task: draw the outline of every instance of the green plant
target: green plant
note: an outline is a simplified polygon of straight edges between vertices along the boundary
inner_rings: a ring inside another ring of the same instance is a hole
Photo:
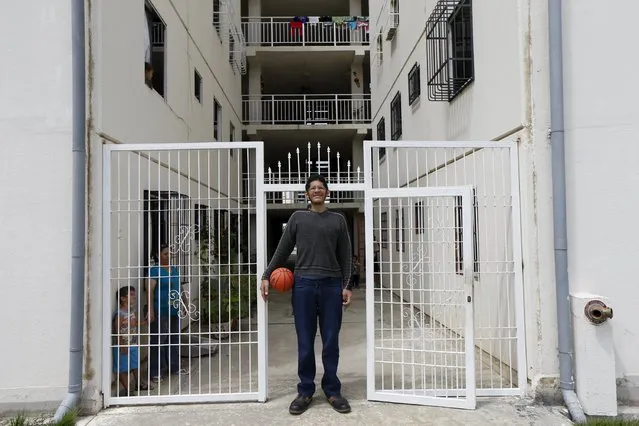
[[[200,286],[200,317],[202,322],[212,324],[231,322],[247,317],[255,304],[257,296],[252,285],[254,278],[248,268],[240,266],[239,259],[247,259],[248,251],[237,236],[235,231],[226,229],[215,235],[209,234],[209,230],[203,230],[200,236],[199,254],[202,279]]]
[[[56,422],[47,422],[40,419],[30,419],[23,414],[21,414],[11,419],[10,420],[8,426],[51,426],[72,426],[76,424],[77,420],[77,413],[75,410],[71,410],[64,415],[60,421]]]
[[[587,425],[594,426],[639,426],[639,420],[612,419],[604,418],[590,418],[587,423]]]

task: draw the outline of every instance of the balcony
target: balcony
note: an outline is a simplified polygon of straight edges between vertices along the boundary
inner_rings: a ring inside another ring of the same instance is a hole
[[[361,124],[370,125],[371,119],[371,100],[370,95],[362,94],[330,94],[328,95],[244,95],[242,103],[242,115],[243,123],[247,125],[264,124],[322,125],[339,124]]]
[[[354,21],[336,22],[331,21],[321,22],[309,22],[293,21],[291,17],[242,17],[242,28],[248,46],[272,47],[293,46],[367,46],[369,42],[369,29],[367,17],[363,17],[359,20]]]

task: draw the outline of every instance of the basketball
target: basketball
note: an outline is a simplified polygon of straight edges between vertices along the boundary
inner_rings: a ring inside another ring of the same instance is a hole
[[[282,293],[291,290],[294,284],[294,276],[291,270],[281,267],[276,269],[271,273],[269,281],[270,287]]]

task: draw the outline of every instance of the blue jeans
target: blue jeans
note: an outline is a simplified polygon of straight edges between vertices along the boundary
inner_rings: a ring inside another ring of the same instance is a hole
[[[321,336],[323,345],[322,358],[324,373],[321,383],[322,388],[327,397],[340,395],[341,389],[341,383],[337,376],[337,372],[339,357],[339,335],[342,319],[342,291],[340,278],[322,278],[316,279],[300,277],[296,277],[292,296],[295,325],[298,342],[298,374],[300,381],[298,385],[298,393],[304,396],[312,396],[316,390],[314,381],[316,373],[314,343],[317,332],[318,316]]]
[[[180,326],[179,317],[163,313],[162,314],[156,313],[156,317],[154,321],[150,323],[150,338],[149,367],[151,377],[161,376],[166,373],[176,373],[180,368]]]

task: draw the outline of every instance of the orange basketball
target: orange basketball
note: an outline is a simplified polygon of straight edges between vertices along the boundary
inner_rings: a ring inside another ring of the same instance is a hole
[[[291,270],[281,267],[276,269],[271,273],[269,281],[270,287],[282,293],[291,290],[294,284],[294,276]]]

